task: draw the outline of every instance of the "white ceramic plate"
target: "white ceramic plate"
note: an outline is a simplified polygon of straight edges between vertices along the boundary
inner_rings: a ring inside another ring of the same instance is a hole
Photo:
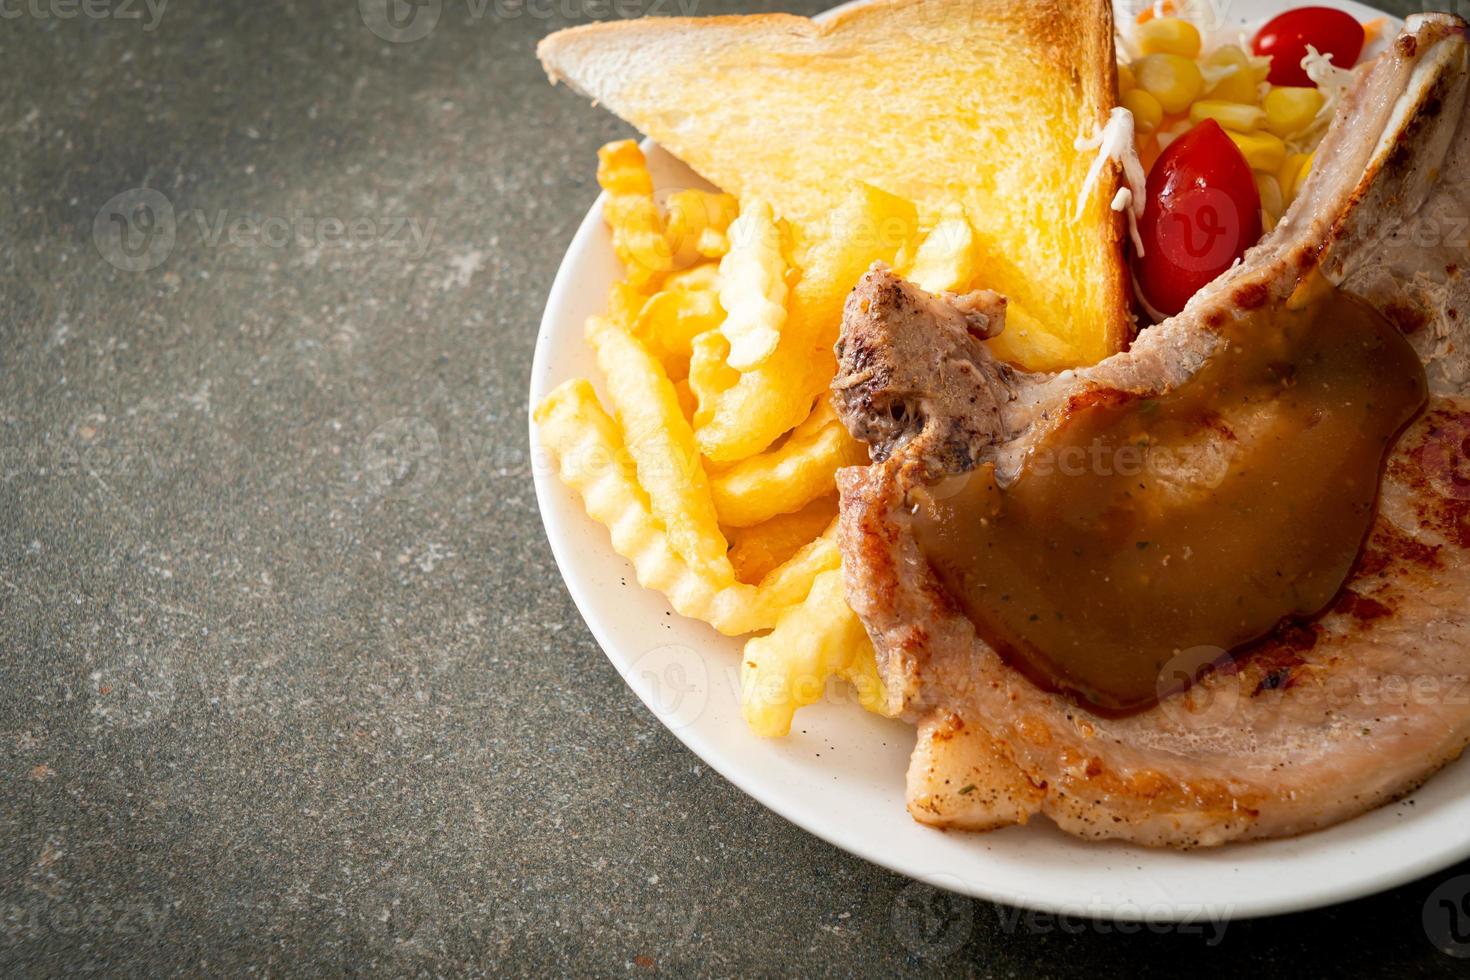
[[[914,737],[911,727],[872,716],[837,696],[799,712],[792,736],[780,741],[752,737],[740,717],[737,680],[740,643],[671,613],[663,597],[637,586],[630,565],[612,552],[606,531],[586,517],[575,495],[560,484],[550,466],[534,467],[537,495],[550,543],[570,593],[598,642],[634,692],[696,754],[738,787],[788,820],[855,855],[930,884],[977,897],[1046,911],[1134,921],[1239,918],[1299,910],[1352,899],[1424,876],[1470,856],[1470,758],[1439,774],[1412,798],[1329,830],[1296,839],[1235,845],[1187,853],[1155,851],[1117,843],[1089,843],[1063,835],[1045,820],[985,835],[940,832],[912,822],[904,809],[904,773]],[[576,233],[552,287],[538,339],[530,386],[532,406],[564,379],[598,376],[582,333],[585,317],[603,312],[607,290],[619,272],[597,201]],[[704,186],[686,168],[661,151],[647,145],[656,182],[663,187]],[[1284,8],[1268,0],[1234,0],[1229,7],[1229,35]],[[1367,21],[1378,13],[1358,3],[1332,2]],[[533,459],[545,459],[532,427]]]

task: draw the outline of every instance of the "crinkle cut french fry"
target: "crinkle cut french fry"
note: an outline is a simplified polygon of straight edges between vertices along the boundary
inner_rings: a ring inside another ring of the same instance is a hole
[[[654,513],[666,529],[676,552],[697,572],[718,586],[734,582],[734,573],[727,556],[727,544],[721,534],[707,478],[695,445],[692,429],[681,408],[676,390],[657,360],[634,337],[602,318],[590,318],[587,329],[627,446],[637,466],[638,481],[648,495]]]
[[[738,212],[738,203],[733,195],[694,189],[673,192],[665,202],[667,214],[666,236],[678,266],[686,266],[703,258],[720,258],[728,249],[727,230]]]
[[[690,387],[687,378],[674,382],[674,384],[680,407],[686,419],[692,422],[698,404],[697,398]]]
[[[741,584],[724,590],[713,602],[714,613],[709,622],[719,631],[728,635],[739,635],[773,628],[783,611],[807,599],[816,578],[822,573],[840,568],[840,554],[836,542],[836,524],[835,520],[823,535],[804,546],[792,557],[765,575],[752,594],[743,592]]]
[[[666,288],[647,300],[636,317],[633,332],[660,360],[671,377],[687,376],[693,338],[701,333],[718,328],[725,317],[714,289],[682,289]]]
[[[544,399],[534,413],[542,444],[557,457],[560,480],[581,496],[588,516],[608,528],[614,550],[632,563],[639,584],[665,594],[676,613],[707,622],[723,634],[734,636],[772,628],[783,611],[805,599],[818,575],[840,567],[834,526],[766,576],[759,586],[736,584],[720,588],[691,569],[676,555],[662,526],[653,515],[648,497],[635,479],[635,468],[616,423],[602,408],[590,383],[581,378],[562,384]]]
[[[795,710],[817,701],[822,695],[829,678],[846,670],[868,639],[862,623],[846,602],[840,569],[822,573],[815,580],[806,601],[783,614],[770,634],[748,640],[743,654],[741,672],[742,711],[749,727],[758,735],[769,737],[788,735]]]
[[[730,345],[728,363],[737,370],[748,371],[763,363],[776,349],[787,314],[786,266],[780,232],[769,204],[758,198],[742,203],[740,214],[729,228],[730,249],[720,261],[720,304],[727,313],[720,328]]]
[[[693,339],[688,381],[697,401],[694,423],[696,431],[712,416],[720,394],[739,380],[739,374],[725,362],[729,344],[716,328],[697,336]]]
[[[852,438],[840,422],[833,420],[814,433],[796,432],[775,450],[749,458],[710,475],[710,489],[721,523],[731,527],[749,527],[781,514],[788,514],[834,491],[836,472],[840,467],[867,463],[867,453],[864,446]]]
[[[936,294],[946,291],[965,292],[977,276],[977,240],[972,226],[961,210],[947,215],[927,234],[917,250],[911,267],[905,271],[904,276],[927,291]]]
[[[630,331],[634,329],[642,310],[649,300],[649,294],[625,281],[621,281],[614,284],[609,293],[607,305],[607,318],[621,327]]]
[[[827,227],[799,244],[797,264],[804,272],[789,296],[788,316],[775,351],[754,370],[742,373],[736,383],[718,394],[710,406],[701,405],[702,424],[697,429],[698,446],[708,459],[729,464],[761,452],[804,419],[815,397],[825,390],[835,373],[834,346],[846,295],[874,260],[891,261],[917,234],[917,212],[911,203],[865,184],[856,184],[847,202],[832,213]]]
[[[794,513],[780,515],[750,527],[729,529],[725,534],[731,543],[729,555],[739,581],[757,582],[772,569],[789,559],[804,545],[820,535],[837,515],[837,498],[834,493],[810,502]]]
[[[855,689],[861,706],[872,713],[887,717],[897,717],[901,706],[890,701],[877,668],[875,652],[869,639],[865,636],[864,641],[855,652],[849,664],[840,673]]]
[[[651,284],[675,267],[673,253],[666,237],[664,225],[653,196],[653,184],[643,155],[635,141],[625,140],[608,143],[599,149],[598,183],[608,195],[603,204],[603,215],[612,232],[614,251],[623,263],[628,281],[641,288]]]

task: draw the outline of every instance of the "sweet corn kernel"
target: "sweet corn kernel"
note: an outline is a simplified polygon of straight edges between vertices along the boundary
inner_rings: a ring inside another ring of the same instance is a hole
[[[1253,170],[1276,172],[1285,161],[1286,153],[1285,145],[1280,138],[1268,133],[1245,133],[1231,132],[1227,130],[1227,134],[1240,150]]]
[[[1289,205],[1295,198],[1295,192],[1297,185],[1297,180],[1310,165],[1311,155],[1302,153],[1294,153],[1287,156],[1280,167],[1275,169],[1275,175],[1284,197],[1285,203]]]
[[[1250,132],[1259,129],[1267,114],[1259,107],[1224,101],[1201,100],[1194,103],[1190,108],[1190,120],[1197,124],[1207,119],[1214,119],[1227,129],[1239,132]]]
[[[1173,113],[1182,112],[1202,94],[1204,83],[1198,64],[1189,59],[1175,54],[1152,54],[1139,59],[1133,66],[1138,86],[1155,97],[1166,112]]]
[[[1136,80],[1131,67],[1127,64],[1123,63],[1118,63],[1118,88],[1120,96],[1126,94],[1136,87]]]
[[[1236,45],[1225,45],[1213,52],[1204,62],[1209,68],[1218,69],[1233,68],[1237,70],[1209,86],[1207,93],[1208,99],[1255,105],[1259,100],[1259,84],[1261,77],[1253,67],[1244,51]]]
[[[1191,59],[1198,58],[1201,48],[1201,36],[1197,28],[1187,21],[1174,17],[1154,18],[1138,26],[1135,37],[1139,50],[1145,55],[1160,53],[1175,55]]]
[[[1291,193],[1293,200],[1299,195],[1311,172],[1312,166],[1314,162],[1314,154],[1309,154],[1296,175],[1292,187]]]
[[[1150,171],[1162,152],[1162,148],[1156,135],[1146,135],[1139,138],[1138,154],[1145,173]]]
[[[1262,102],[1266,117],[1265,124],[1267,129],[1279,137],[1287,138],[1307,128],[1315,118],[1325,103],[1324,95],[1316,87],[1272,87]]]
[[[1158,128],[1163,118],[1163,108],[1157,99],[1146,91],[1135,88],[1124,95],[1121,100],[1122,105],[1133,114],[1136,132],[1143,134],[1151,133]]]
[[[1279,183],[1275,176],[1267,173],[1256,172],[1254,176],[1260,199],[1262,209],[1270,215],[1279,216],[1285,209],[1284,197]]]

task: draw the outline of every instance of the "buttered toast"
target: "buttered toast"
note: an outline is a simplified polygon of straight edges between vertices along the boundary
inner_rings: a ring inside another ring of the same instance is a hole
[[[814,224],[838,204],[852,178],[914,201],[930,220],[959,204],[976,230],[979,274],[972,286],[997,290],[1009,299],[1006,331],[991,343],[997,354],[1027,369],[1056,369],[1093,363],[1125,346],[1132,324],[1121,218],[1110,206],[1119,185],[1117,167],[1110,163],[1077,218],[1074,214],[1094,154],[1073,144],[1105,123],[1117,97],[1112,12],[1107,0],[880,0],[819,23],[785,14],[710,18],[657,18],[589,25],[555,33],[541,42],[537,53],[552,80],[562,80],[625,119],[721,188],[740,197],[761,197],[795,225]]]

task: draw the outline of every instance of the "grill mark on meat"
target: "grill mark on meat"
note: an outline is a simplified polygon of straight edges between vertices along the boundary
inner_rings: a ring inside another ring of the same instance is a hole
[[[1470,167],[1470,134],[1465,133],[1465,25],[1454,17],[1424,14],[1347,93],[1305,189],[1277,229],[1174,319],[1142,333],[1129,352],[1090,368],[1045,377],[1006,371],[994,363],[946,302],[914,292],[881,269],[868,275],[848,301],[834,405],[858,438],[870,411],[889,413],[873,430],[873,467],[841,471],[841,541],[850,602],[869,628],[891,705],[920,724],[919,747],[909,774],[909,800],[928,799],[924,821],[946,826],[952,813],[924,780],[961,762],[987,774],[969,795],[989,805],[976,829],[1045,814],[1070,834],[1184,848],[1299,833],[1342,820],[1409,793],[1470,742],[1470,708],[1447,697],[1426,705],[1379,686],[1385,677],[1450,681],[1470,675],[1470,481],[1464,459],[1470,433],[1470,356],[1457,334],[1468,291],[1454,243],[1426,245],[1388,226],[1393,219],[1470,213],[1470,179],[1448,179]],[[1004,665],[942,591],[899,519],[906,486],[986,461],[1011,472],[1039,433],[1089,398],[1150,397],[1190,378],[1218,349],[1220,328],[1241,308],[1281,303],[1320,266],[1329,281],[1360,294],[1382,310],[1399,303],[1431,382],[1432,406],[1403,436],[1384,469],[1380,513],[1335,608],[1313,622],[1286,622],[1187,691],[1132,719],[1103,719],[1038,689]],[[1417,98],[1417,109],[1386,152],[1373,156],[1396,103]],[[927,736],[949,714],[984,739]],[[1418,58],[1439,61],[1424,86],[1412,90],[1411,76]],[[887,407],[895,399],[905,406],[900,427]]]
[[[1416,540],[1395,526],[1379,522],[1371,533],[1368,541],[1349,580],[1356,581],[1371,577],[1382,577],[1391,569],[1411,567],[1420,572],[1432,572],[1444,569],[1444,562],[1440,555],[1441,546],[1428,544]],[[1395,456],[1391,461],[1391,466],[1398,460]]]
[[[1402,333],[1407,336],[1412,335],[1422,329],[1429,321],[1429,315],[1421,309],[1405,303],[1393,302],[1383,307],[1382,311],[1386,318]]]
[[[1334,612],[1351,617],[1364,625],[1393,615],[1393,608],[1377,599],[1361,594],[1350,589],[1345,589],[1334,606]]]
[[[1253,310],[1263,307],[1270,299],[1270,289],[1266,283],[1255,282],[1247,284],[1236,290],[1232,297],[1233,305],[1237,308],[1243,310]]]
[[[1415,490],[1414,510],[1421,525],[1435,532],[1459,549],[1470,549],[1470,412],[1439,407],[1426,414],[1427,439],[1409,458],[1394,459],[1390,464],[1394,476]]]

